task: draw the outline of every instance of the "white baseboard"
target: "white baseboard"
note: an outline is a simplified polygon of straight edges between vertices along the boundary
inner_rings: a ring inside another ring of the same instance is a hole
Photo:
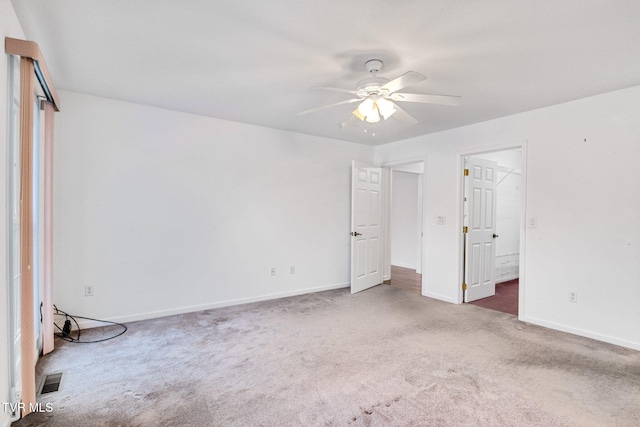
[[[410,269],[412,270],[416,270],[416,266],[415,264],[413,265],[406,263],[396,263],[392,262],[391,265],[393,266]]]
[[[284,292],[261,295],[261,296],[242,298],[197,305],[176,308],[136,314],[107,318],[103,319],[110,322],[125,323],[186,313],[251,303],[288,297],[312,293],[349,287],[351,283],[341,283],[339,284],[327,285]],[[104,326],[104,323],[96,321],[79,319],[78,323],[81,329],[86,329]]]
[[[422,292],[422,296],[423,296],[443,301],[454,304],[459,304],[459,302],[455,299],[449,296],[434,293],[428,292]]]
[[[552,322],[542,320],[528,316],[525,316],[519,320],[529,323],[548,328],[600,341],[636,350],[640,350],[640,343],[628,341],[609,336],[596,333]]]

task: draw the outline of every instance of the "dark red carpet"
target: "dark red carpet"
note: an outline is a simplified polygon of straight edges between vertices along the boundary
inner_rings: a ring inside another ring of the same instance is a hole
[[[494,296],[471,302],[470,304],[510,314],[518,315],[518,290],[519,282],[518,278],[513,280],[497,284],[496,285],[496,292]]]

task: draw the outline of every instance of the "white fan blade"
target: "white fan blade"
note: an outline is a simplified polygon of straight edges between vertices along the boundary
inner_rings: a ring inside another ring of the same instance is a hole
[[[340,127],[343,128],[348,127],[352,127],[356,126],[362,122],[356,117],[356,116],[352,114],[345,122],[341,123]]]
[[[356,92],[355,90],[351,90],[347,89],[332,87],[314,87],[311,89],[320,90],[325,90],[343,93],[355,94]]]
[[[410,71],[385,84],[380,88],[387,90],[391,93],[393,93],[403,88],[417,83],[427,79],[427,77],[417,72]]]
[[[402,93],[394,93],[387,97],[395,101],[410,102],[425,103],[455,106],[461,104],[461,97],[457,96],[439,95],[418,94]]]
[[[394,108],[396,109],[395,113],[390,117],[392,117],[399,121],[402,125],[406,126],[410,126],[414,125],[419,122],[412,116],[405,111],[396,104]]]
[[[344,101],[323,106],[300,112],[297,113],[297,115],[304,115],[315,112],[323,110],[329,108],[345,104],[348,104],[356,102],[363,101],[359,98],[353,98],[355,99],[351,99]]]

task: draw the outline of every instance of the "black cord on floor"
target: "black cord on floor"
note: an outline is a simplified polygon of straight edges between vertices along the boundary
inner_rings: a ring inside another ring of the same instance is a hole
[[[65,341],[76,343],[96,343],[110,340],[122,335],[127,331],[127,327],[123,324],[115,322],[102,320],[80,316],[74,316],[58,309],[54,303],[55,314],[53,315],[65,316],[64,326],[62,328],[54,322],[54,326],[61,332],[54,334]],[[124,329],[117,334],[103,339],[86,341],[80,340],[81,334],[81,329],[76,319],[81,319],[95,321],[117,326],[121,327]],[[71,336],[72,330],[71,319],[75,323],[77,335],[76,337]]]

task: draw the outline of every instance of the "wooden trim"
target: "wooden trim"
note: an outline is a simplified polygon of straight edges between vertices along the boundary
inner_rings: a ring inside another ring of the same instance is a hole
[[[20,253],[21,283],[20,287],[21,305],[21,340],[22,401],[25,405],[23,415],[27,415],[30,411],[30,403],[36,404],[35,381],[35,362],[37,354],[35,346],[33,275],[33,213],[33,129],[35,80],[33,59],[22,56],[20,63],[20,160],[21,164],[20,193]]]
[[[53,104],[55,111],[60,111],[59,109],[60,103],[57,92],[54,86],[43,56],[37,43],[13,38],[9,37],[5,37],[5,51],[6,53],[20,56],[24,58],[31,58],[34,62],[34,72],[39,71],[44,79],[45,91],[48,91],[51,96],[50,100]]]

